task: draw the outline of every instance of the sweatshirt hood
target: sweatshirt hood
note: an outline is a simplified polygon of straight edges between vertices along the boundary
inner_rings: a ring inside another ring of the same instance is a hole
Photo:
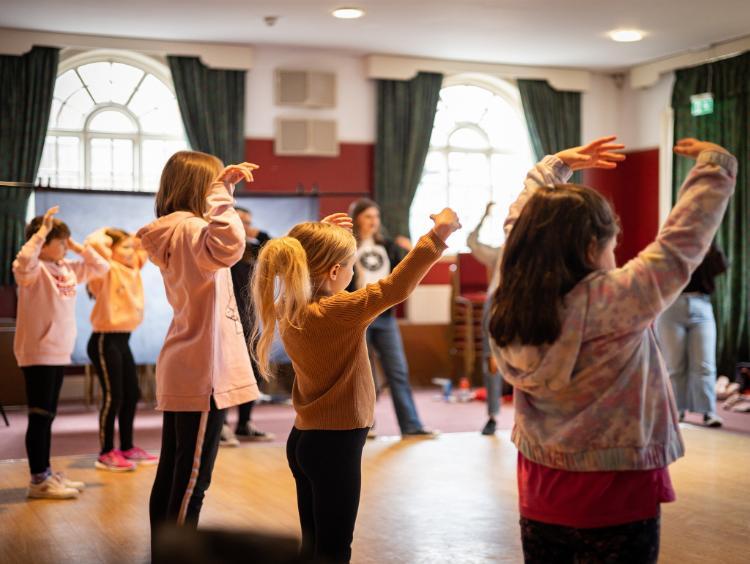
[[[147,252],[151,261],[160,268],[167,268],[169,263],[171,242],[177,227],[180,223],[189,218],[195,217],[192,213],[185,211],[179,211],[157,219],[139,230],[137,235],[141,240],[143,247]]]
[[[560,336],[554,343],[535,346],[516,343],[500,348],[491,340],[492,348],[504,378],[515,388],[530,394],[540,396],[560,391],[570,383],[579,355],[582,342],[586,304],[586,291],[585,284],[581,284],[566,296],[566,306],[560,309],[562,325]]]

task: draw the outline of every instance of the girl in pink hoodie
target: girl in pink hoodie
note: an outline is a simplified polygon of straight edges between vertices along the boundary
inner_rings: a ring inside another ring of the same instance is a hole
[[[214,156],[199,152],[181,151],[171,157],[164,167],[156,200],[156,220],[137,233],[150,258],[161,270],[168,300],[175,313],[156,365],[157,409],[164,411],[161,453],[150,500],[150,515],[153,547],[155,530],[164,523],[197,525],[204,494],[209,485],[226,408],[252,401],[260,395],[253,373],[233,290],[230,267],[243,256],[245,245],[245,230],[233,205],[234,184],[243,180],[252,181],[252,171],[259,167],[248,163],[226,167]]]
[[[28,409],[28,426],[26,434],[26,447],[31,473],[28,498],[74,499],[84,487],[83,483],[68,480],[61,474],[52,472],[50,468],[51,427],[55,416],[65,365],[70,364],[76,336],[75,305],[78,284],[105,273],[109,266],[89,245],[83,246],[72,240],[68,226],[54,217],[60,208],[52,207],[45,215],[34,218],[26,228],[26,241],[13,263],[13,274],[18,287],[18,307],[14,345],[14,353],[25,378]],[[79,261],[64,259],[68,249],[80,255],[84,259]]]
[[[495,295],[490,329],[496,346],[495,355],[505,378],[514,386],[515,422],[512,438],[519,450],[518,480],[523,550],[526,563],[589,561],[656,563],[659,551],[660,503],[675,500],[667,466],[685,453],[668,376],[651,327],[657,316],[676,299],[707,251],[734,189],[737,161],[718,145],[692,139],[680,140],[674,152],[698,161],[681,188],[679,198],[654,242],[621,268],[615,267],[614,249],[619,226],[609,203],[594,189],[565,183],[573,170],[592,167],[613,169],[624,156],[611,151],[623,148],[610,137],[542,159],[528,174],[524,190],[511,208],[506,224],[507,237],[501,261],[501,282]]]

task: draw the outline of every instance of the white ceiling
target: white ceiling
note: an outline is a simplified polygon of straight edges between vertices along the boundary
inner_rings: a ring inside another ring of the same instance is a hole
[[[51,31],[171,40],[258,44],[280,44],[351,50],[364,53],[381,53],[515,64],[617,69],[750,34],[750,0],[398,0],[271,0],[0,0],[0,26]],[[616,44],[607,38],[605,32],[619,27],[638,28],[647,32],[647,37],[637,44]],[[340,6],[359,6],[368,12],[362,20],[335,20],[329,11]],[[276,26],[268,27],[263,21],[263,16],[281,16]]]

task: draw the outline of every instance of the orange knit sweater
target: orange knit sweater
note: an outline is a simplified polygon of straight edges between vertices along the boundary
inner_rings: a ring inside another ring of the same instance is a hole
[[[309,304],[307,315],[299,328],[289,327],[282,331],[282,341],[294,367],[293,402],[297,415],[294,427],[303,430],[348,430],[372,426],[374,418],[375,390],[368,355],[365,334],[368,325],[381,313],[406,299],[447,247],[433,232],[421,237],[418,243],[390,275],[378,282],[351,293],[344,291]]]

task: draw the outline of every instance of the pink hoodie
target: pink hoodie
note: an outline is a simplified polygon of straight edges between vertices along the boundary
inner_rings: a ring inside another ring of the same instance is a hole
[[[22,248],[13,263],[13,272],[18,288],[18,309],[14,342],[14,351],[19,367],[40,365],[57,366],[70,364],[76,337],[75,302],[78,284],[103,275],[107,272],[109,265],[97,252],[87,245],[82,253],[83,261],[62,260],[58,262],[40,260],[39,256],[46,238],[36,233]]]
[[[175,313],[156,365],[157,409],[168,411],[209,411],[212,396],[217,407],[221,409],[254,400],[260,395],[253,373],[234,294],[229,268],[242,257],[245,245],[244,228],[233,206],[233,188],[218,182],[212,185],[208,199],[209,209],[205,219],[186,211],[179,211],[160,218],[140,230],[137,234],[150,258],[161,270],[168,300]]]
[[[584,278],[566,295],[561,311],[562,333],[556,342],[541,347],[517,344],[502,348],[490,341],[504,378],[514,386],[515,423],[512,439],[525,458],[548,467],[572,471],[620,471],[664,468],[685,453],[668,375],[652,329],[653,320],[676,299],[702,260],[717,230],[735,186],[737,162],[733,156],[720,151],[703,151],[681,188],[679,198],[654,241],[624,266],[608,271],[597,270]],[[527,201],[540,186],[564,183],[572,171],[555,156],[547,156],[528,173],[523,192],[512,206],[504,229],[509,234]]]

